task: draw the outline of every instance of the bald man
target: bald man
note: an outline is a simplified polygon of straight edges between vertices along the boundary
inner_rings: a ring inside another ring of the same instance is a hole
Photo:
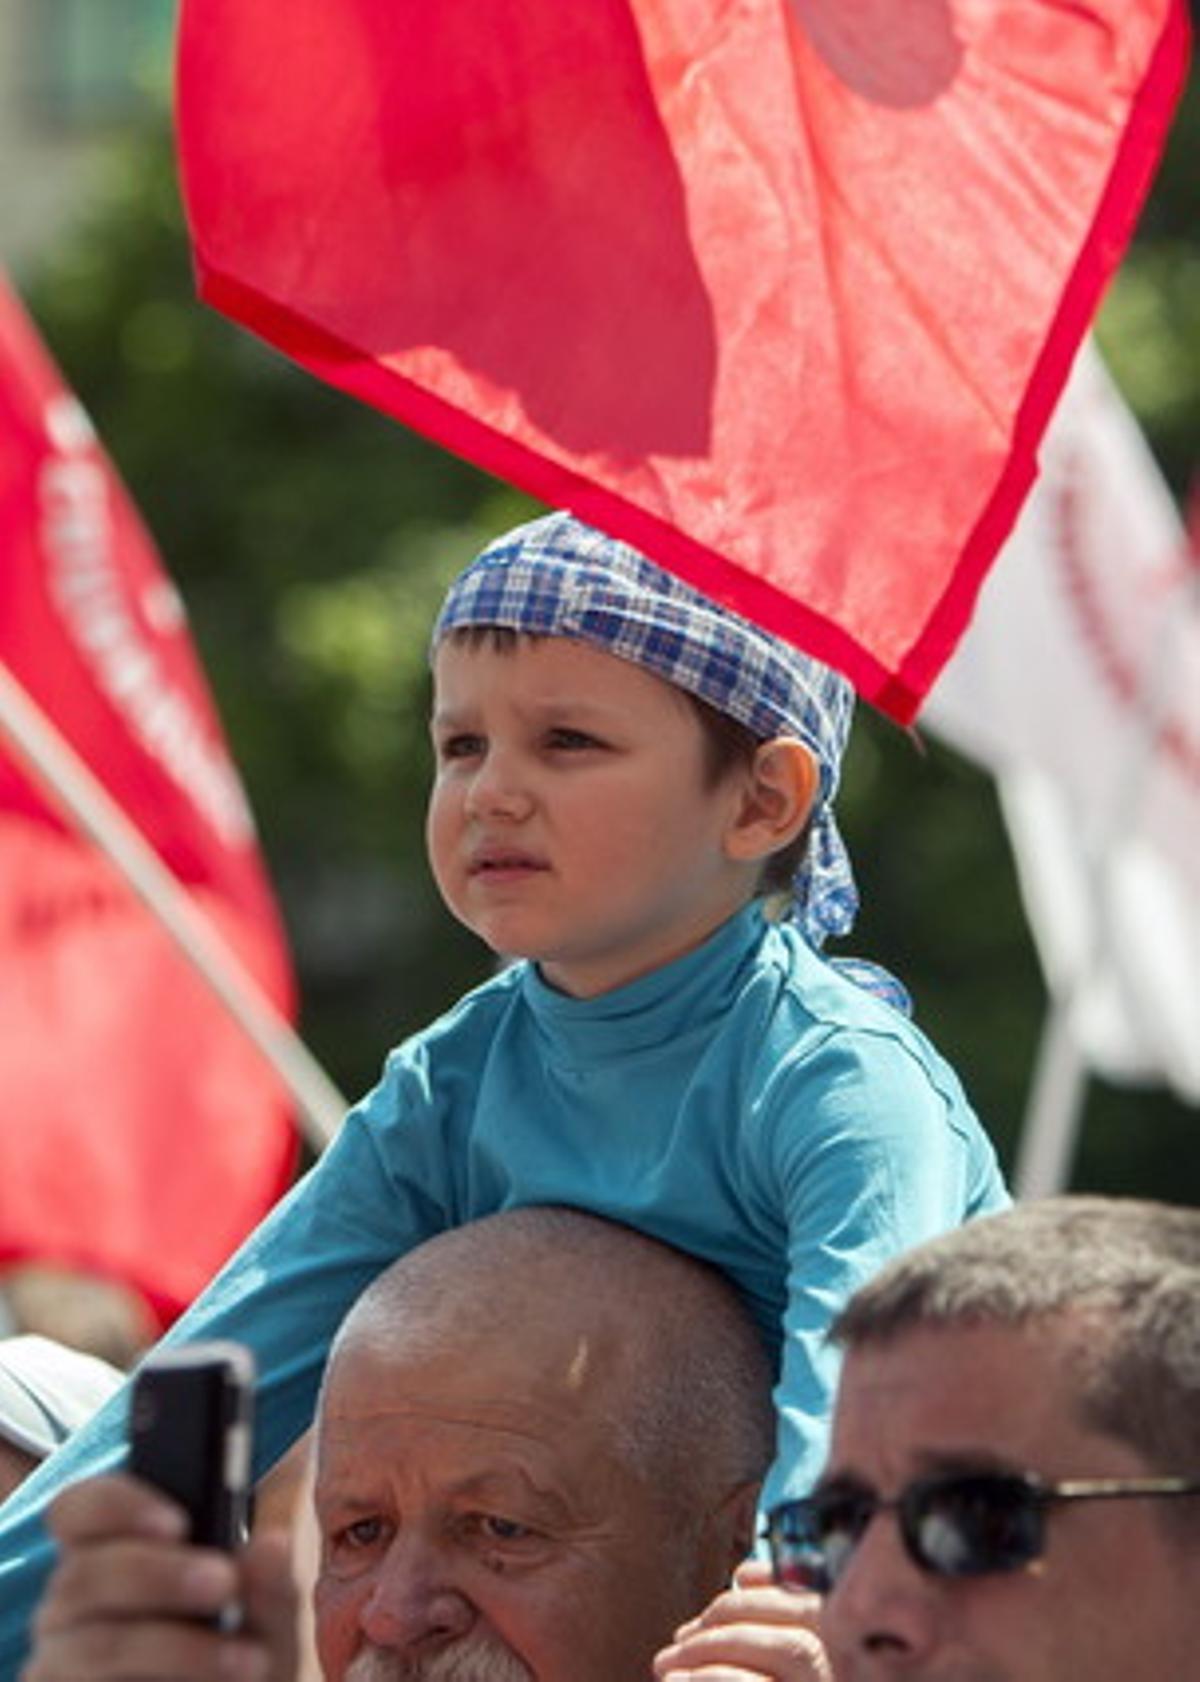
[[[332,1351],[318,1410],[316,1500],[322,1551],[314,1598],[317,1642],[327,1682],[647,1682],[655,1652],[723,1586],[751,1546],[758,1485],[773,1452],[768,1363],[738,1298],[715,1272],[639,1234],[572,1211],[527,1208],[443,1234],[402,1259],[370,1287],[348,1316]],[[63,1492],[51,1513],[63,1558],[44,1599],[25,1682],[154,1676],[291,1680],[295,1662],[279,1549],[260,1539],[233,1562],[183,1546],[172,1507],[128,1478],[102,1478]],[[238,1597],[247,1608],[247,1631],[232,1637],[193,1621]]]

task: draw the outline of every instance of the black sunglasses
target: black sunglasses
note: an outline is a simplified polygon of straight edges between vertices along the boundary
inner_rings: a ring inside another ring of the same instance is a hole
[[[1173,1497],[1200,1494],[1200,1480],[1168,1478],[1080,1480],[1048,1484],[1031,1475],[980,1472],[936,1476],[909,1483],[895,1499],[885,1500],[868,1487],[832,1483],[804,1499],[789,1500],[773,1508],[767,1516],[766,1532],[776,1581],[785,1586],[828,1592],[842,1575],[873,1517],[880,1511],[896,1511],[904,1547],[917,1566],[932,1573],[952,1577],[1016,1571],[1043,1553],[1046,1510],[1053,1504],[1078,1500]]]

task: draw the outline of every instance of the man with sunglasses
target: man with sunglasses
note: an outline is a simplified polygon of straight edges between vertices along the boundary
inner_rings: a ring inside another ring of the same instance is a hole
[[[785,1584],[824,1592],[821,1628],[839,1682],[1185,1682],[1200,1677],[1200,1210],[1094,1197],[1062,1197],[982,1219],[904,1255],[855,1296],[833,1327],[845,1354],[827,1468],[812,1497],[775,1508],[768,1525],[776,1574]],[[786,1677],[786,1670],[744,1669],[722,1675]]]

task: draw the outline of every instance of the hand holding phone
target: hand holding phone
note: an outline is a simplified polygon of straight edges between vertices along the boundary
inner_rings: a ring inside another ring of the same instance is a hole
[[[106,1475],[82,1479],[58,1491],[46,1517],[63,1565],[47,1583],[29,1662],[22,1674],[32,1682],[57,1682],[68,1676],[99,1682],[125,1682],[151,1662],[156,1676],[224,1675],[229,1661],[255,1660],[263,1677],[292,1678],[297,1674],[297,1597],[284,1537],[259,1538],[206,1575],[196,1573],[193,1546],[237,1549],[246,1534],[250,1475],[250,1423],[254,1365],[247,1351],[233,1344],[185,1346],[149,1356],[133,1380],[129,1420],[131,1477]],[[191,1532],[187,1541],[136,1479],[157,1489],[187,1512]]]
[[[250,1350],[229,1341],[183,1345],[149,1355],[135,1377],[131,1399],[129,1471],[179,1502],[189,1514],[191,1542],[230,1551],[245,1541],[248,1533],[254,1364]]]

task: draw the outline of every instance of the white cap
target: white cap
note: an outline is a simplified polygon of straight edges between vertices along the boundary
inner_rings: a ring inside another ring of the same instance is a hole
[[[103,1360],[35,1334],[0,1338],[0,1437],[39,1460],[45,1458],[96,1411],[123,1383],[126,1375]]]

